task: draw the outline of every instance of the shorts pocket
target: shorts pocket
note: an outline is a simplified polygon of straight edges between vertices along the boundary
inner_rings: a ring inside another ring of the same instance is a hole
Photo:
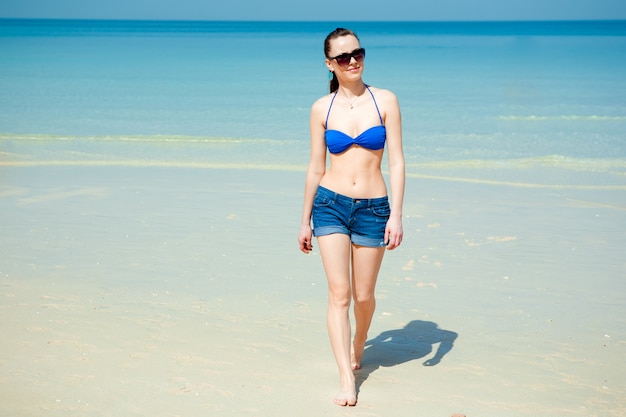
[[[332,202],[330,198],[322,196],[316,196],[313,203],[314,207],[325,207],[329,206]]]
[[[388,203],[378,205],[370,207],[372,212],[375,216],[387,218],[390,216],[390,207]]]

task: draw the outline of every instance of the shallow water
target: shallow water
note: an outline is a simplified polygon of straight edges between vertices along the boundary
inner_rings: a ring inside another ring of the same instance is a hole
[[[0,44],[3,50],[0,69],[0,125],[4,135],[39,135],[43,139],[58,136],[82,139],[110,137],[123,138],[142,136],[155,140],[190,140],[210,138],[262,139],[266,154],[306,161],[309,107],[316,98],[326,93],[327,81],[321,48],[324,35],[335,27],[336,23],[172,22],[14,21],[0,21]],[[394,24],[369,22],[353,24],[367,50],[365,81],[376,86],[390,89],[398,95],[403,112],[405,144],[409,158],[416,161],[483,160],[529,158],[557,155],[568,158],[626,158],[626,55],[626,26],[625,22],[529,23],[416,23]],[[238,151],[233,158],[258,155],[258,147]],[[295,142],[295,150],[284,142]]]

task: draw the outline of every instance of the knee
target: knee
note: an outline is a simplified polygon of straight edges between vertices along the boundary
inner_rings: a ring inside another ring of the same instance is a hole
[[[374,293],[368,292],[355,292],[354,297],[354,301],[356,306],[358,307],[365,306],[369,306],[373,304],[375,304],[375,297]]]
[[[330,290],[328,299],[331,306],[337,308],[346,308],[350,306],[351,302],[351,296],[350,291],[340,290]]]

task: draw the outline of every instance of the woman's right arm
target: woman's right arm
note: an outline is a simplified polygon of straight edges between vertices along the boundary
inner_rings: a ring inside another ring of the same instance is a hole
[[[326,170],[326,147],[324,134],[325,130],[324,123],[323,100],[319,100],[312,106],[310,118],[310,159],[305,178],[304,196],[303,207],[300,231],[298,239],[300,250],[304,253],[308,253],[313,249],[312,240],[311,217],[314,199],[317,188]]]

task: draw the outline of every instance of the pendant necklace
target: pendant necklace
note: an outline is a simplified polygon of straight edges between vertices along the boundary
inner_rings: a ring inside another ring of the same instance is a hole
[[[347,100],[350,107],[350,109],[353,109],[353,106],[356,101],[360,96],[356,96],[352,101],[348,100],[347,96],[346,98],[346,102]]]
[[[351,100],[353,101],[348,100],[348,97],[344,96],[343,96],[346,100],[350,106],[350,110],[352,110],[354,107],[354,103],[356,103],[356,101],[364,94],[361,94],[361,96],[356,96]]]
[[[349,108],[352,110],[354,107],[355,102],[360,98],[363,94],[355,96],[354,97],[352,100],[349,100],[348,97],[342,94],[343,97],[349,105]]]

